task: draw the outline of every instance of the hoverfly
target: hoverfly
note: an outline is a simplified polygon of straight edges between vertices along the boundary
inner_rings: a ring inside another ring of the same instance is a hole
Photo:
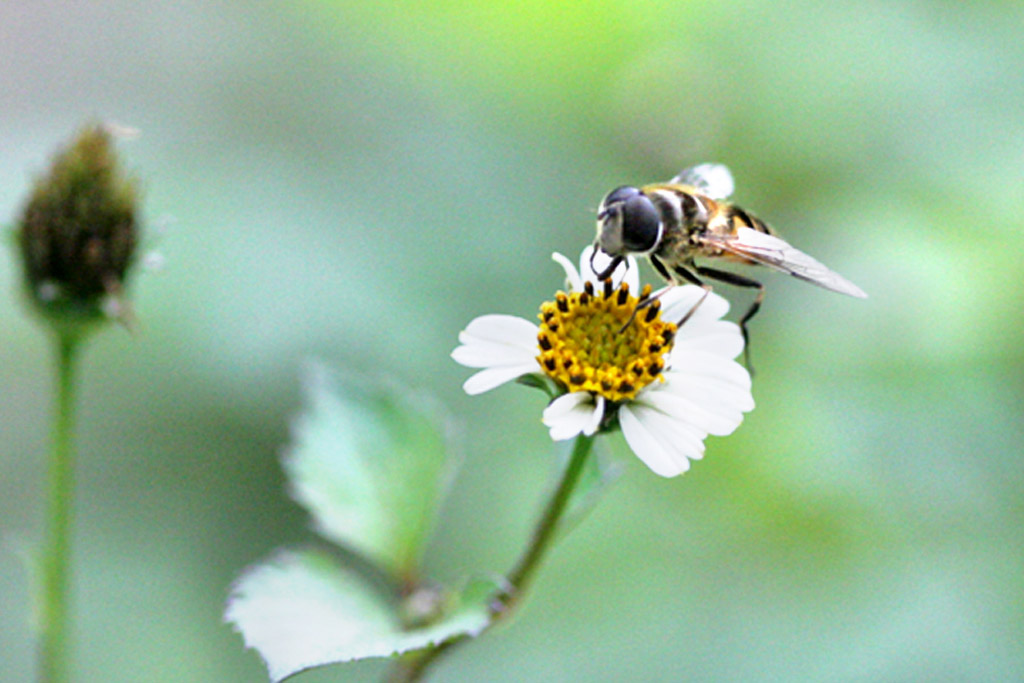
[[[654,268],[670,284],[692,283],[711,290],[701,277],[742,287],[759,289],[753,303],[740,319],[739,324],[745,342],[749,342],[746,324],[758,311],[764,296],[764,284],[741,275],[697,264],[695,258],[722,259],[743,263],[763,265],[836,292],[860,298],[867,296],[860,288],[778,237],[768,225],[727,200],[735,186],[729,169],[720,164],[703,164],[685,170],[666,183],[640,187],[624,186],[614,189],[604,197],[598,209],[596,247],[613,258],[598,278],[604,280],[630,254],[647,256]],[[684,322],[698,306],[699,302],[679,323]]]

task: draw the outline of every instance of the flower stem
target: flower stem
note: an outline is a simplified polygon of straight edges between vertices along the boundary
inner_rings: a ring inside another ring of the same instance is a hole
[[[507,610],[516,604],[532,579],[553,539],[572,493],[577,483],[593,444],[593,438],[581,435],[575,441],[571,457],[557,489],[550,500],[534,532],[531,542],[515,567],[507,577],[508,585],[502,600],[502,606]]]
[[[569,462],[555,491],[548,502],[534,531],[529,544],[515,566],[507,576],[505,589],[497,598],[487,628],[491,627],[512,612],[512,608],[519,603],[556,535],[559,525],[593,445],[593,437],[581,436],[576,439]],[[398,660],[387,678],[388,683],[413,683],[420,680],[430,665],[456,646],[470,639],[465,636],[459,636],[424,650],[404,656]]]
[[[48,473],[47,537],[42,566],[42,600],[40,615],[39,680],[46,683],[62,683],[67,680],[68,620],[68,562],[72,513],[71,509],[73,489],[73,434],[75,361],[80,337],[73,333],[59,333],[57,337],[57,374],[56,399]]]

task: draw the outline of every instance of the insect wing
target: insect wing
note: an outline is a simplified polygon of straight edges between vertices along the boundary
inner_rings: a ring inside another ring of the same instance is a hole
[[[704,235],[704,241],[709,244],[812,283],[829,290],[859,298],[867,298],[866,293],[854,284],[808,255],[796,249],[780,238],[745,227],[739,227],[734,236]]]
[[[705,163],[683,170],[668,183],[672,184],[689,185],[708,197],[715,200],[723,200],[731,196],[734,190],[734,183],[732,175],[728,168],[722,164],[712,163]]]

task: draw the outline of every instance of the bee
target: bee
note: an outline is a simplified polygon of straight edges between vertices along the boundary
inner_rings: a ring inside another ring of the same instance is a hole
[[[612,259],[598,278],[604,280],[630,255],[645,255],[659,274],[670,284],[693,283],[710,292],[711,288],[701,277],[745,288],[756,288],[758,292],[752,304],[738,321],[745,342],[749,342],[746,324],[757,313],[764,298],[764,284],[742,275],[698,264],[695,259],[720,259],[748,264],[763,265],[836,292],[859,298],[868,296],[859,287],[784,241],[763,221],[728,201],[735,187],[732,175],[725,165],[708,163],[686,169],[666,183],[646,185],[641,187],[624,186],[614,189],[605,196],[599,207],[594,254],[600,249]],[[678,324],[685,322],[699,305],[699,301]],[[640,307],[652,303],[654,298],[641,302]]]

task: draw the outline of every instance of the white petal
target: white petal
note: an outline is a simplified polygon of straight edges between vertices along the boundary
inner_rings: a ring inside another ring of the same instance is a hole
[[[642,406],[626,404],[619,408],[619,421],[624,436],[632,451],[655,473],[664,477],[676,476],[686,471],[689,467],[689,462],[685,455],[681,457],[668,451],[661,442],[639,418],[633,411],[637,410],[642,413]]]
[[[490,341],[505,344],[536,346],[536,336],[539,328],[534,324],[524,319],[515,316],[495,314],[491,314],[478,317],[471,321],[464,331],[459,334],[459,340],[463,345],[475,340],[482,341]]]
[[[586,392],[570,392],[555,399],[546,407],[543,413],[543,419],[546,420],[550,419],[557,420],[574,411],[580,403],[591,401],[591,395]]]
[[[739,364],[732,360],[706,351],[687,349],[685,353],[676,353],[674,348],[670,358],[671,367],[670,372],[683,372],[693,377],[707,378],[721,383],[738,387],[749,392],[751,381],[748,371]],[[688,381],[683,378],[680,383],[684,384]],[[670,381],[666,375],[666,382],[676,384]]]
[[[580,261],[580,275],[583,280],[591,282],[596,286],[600,284],[597,275],[610,264],[612,258],[599,249],[594,256],[594,268],[590,268],[591,255],[596,248],[592,245],[585,248],[581,254]],[[635,294],[639,293],[639,269],[635,258],[629,256],[614,270],[610,276],[614,288],[618,288],[623,281],[628,285],[631,293]]]
[[[529,362],[537,356],[539,351],[536,341],[530,347],[522,348],[518,346],[482,341],[470,341],[472,342],[456,347],[451,353],[451,357],[460,364],[467,367],[482,368],[524,364]]]
[[[693,374],[686,371],[673,370],[666,373],[666,381],[660,390],[665,393],[682,397],[713,410],[719,405],[724,413],[733,410],[748,412],[754,408],[754,400],[749,386],[744,387],[712,376]]]
[[[558,252],[554,252],[551,258],[562,266],[566,275],[566,285],[572,291],[583,291],[583,285],[581,277],[574,264],[566,257]]]
[[[714,354],[729,359],[737,357],[743,351],[743,340],[737,324],[728,321],[718,320],[701,323],[698,329],[691,325],[692,321],[688,321],[678,333],[673,348],[673,353],[682,354],[694,351],[701,351]]]
[[[648,406],[640,405],[633,411],[641,422],[659,441],[666,450],[678,457],[685,457],[690,460],[695,460],[703,457],[704,449],[704,440],[707,434],[689,422],[664,413]]]
[[[634,413],[668,452],[680,452],[685,454],[691,459],[698,459],[703,453],[704,448],[703,440],[707,437],[708,433],[684,417],[679,417],[670,413],[666,413],[646,403],[636,403],[633,408]]]
[[[542,421],[549,428],[551,437],[555,441],[571,438],[581,433],[591,434],[595,431],[603,414],[604,404],[603,400],[595,402],[590,394],[586,392],[572,392],[555,399],[543,412]]]
[[[703,354],[703,361],[690,365],[674,366],[665,372],[665,382],[660,386],[661,390],[686,396],[714,394],[717,400],[738,404],[750,402],[748,398],[751,392],[751,382],[749,372],[735,361],[696,351],[688,355],[691,360]]]
[[[661,302],[663,312],[670,309],[674,313],[678,308],[679,314],[684,314],[700,297],[694,298],[691,294],[692,289],[701,289],[691,285],[667,285],[654,291],[653,296],[657,297]]]
[[[730,434],[739,426],[743,418],[742,410],[728,403],[704,400],[703,396],[699,397],[685,396],[667,391],[650,390],[643,393],[643,403],[674,419],[692,426],[706,433],[722,436]]]
[[[682,319],[704,295],[705,290],[695,285],[673,286],[661,296],[662,306],[662,319],[672,322],[676,322]],[[685,324],[684,329],[695,322],[719,319],[729,311],[729,304],[727,300],[712,292],[700,304]]]
[[[583,434],[587,436],[592,436],[596,432],[600,425],[605,411],[605,398],[602,396],[597,396],[594,409],[592,414],[590,420],[583,430]]]
[[[464,382],[463,387],[467,394],[474,395],[488,391],[496,387],[525,375],[537,372],[539,368],[535,361],[529,364],[495,367],[482,370],[474,374]]]
[[[475,318],[459,336],[461,344],[452,351],[451,356],[456,362],[468,367],[498,369],[503,372],[473,375],[463,387],[470,393],[480,393],[506,381],[513,368],[520,371],[525,367],[530,368],[519,375],[538,370],[535,359],[538,352],[536,337],[539,328],[523,319],[505,315],[488,315]]]

